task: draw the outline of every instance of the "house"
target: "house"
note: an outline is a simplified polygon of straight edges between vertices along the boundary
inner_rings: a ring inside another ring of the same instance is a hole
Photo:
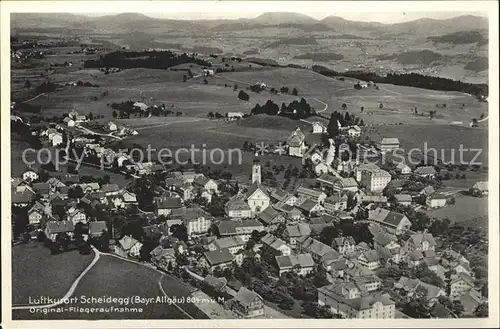
[[[398,248],[398,250],[401,246],[397,243],[397,240],[396,236],[388,234],[384,232],[379,232],[375,234],[374,235],[373,240],[374,248],[375,250],[379,251],[384,248],[390,249],[389,250]]]
[[[225,214],[231,218],[239,219],[252,217],[252,210],[249,205],[244,199],[241,195],[236,195],[228,201],[225,205]],[[265,208],[267,209],[271,207]]]
[[[370,163],[362,163],[357,166],[354,169],[355,180],[358,182],[361,182],[362,177],[362,173],[365,171],[373,171],[382,170],[376,164]]]
[[[299,197],[305,198],[313,201],[316,203],[321,203],[325,200],[327,196],[324,192],[312,189],[306,188],[302,186],[297,189],[297,193]]]
[[[434,251],[436,247],[436,241],[431,233],[423,232],[425,233],[416,233],[410,236],[410,237],[406,242],[406,248],[407,252],[411,252],[417,250],[424,252],[430,250]]]
[[[221,238],[234,236],[238,236],[240,238],[245,242],[249,240],[251,236],[253,231],[261,232],[264,231],[264,225],[258,221],[254,219],[249,219],[245,220],[222,220],[216,224]]]
[[[297,197],[290,193],[282,190],[273,190],[270,195],[271,201],[275,203],[282,202],[290,206],[294,206],[296,201],[297,201]]]
[[[405,175],[411,174],[412,172],[411,168],[403,162],[401,162],[397,164],[396,169],[400,174]]]
[[[226,292],[227,283],[228,283],[227,279],[224,277],[216,277],[209,274],[203,279],[202,284],[202,289],[207,292],[207,294],[211,296],[223,294]]]
[[[488,182],[486,181],[477,181],[472,187],[472,189],[477,191],[482,195],[488,195]]]
[[[125,205],[135,205],[138,203],[136,194],[131,192],[126,191],[122,193],[122,198]]]
[[[310,253],[316,263],[321,263],[327,270],[331,270],[329,266],[332,262],[337,261],[341,258],[341,255],[331,247],[313,238],[309,237],[299,246],[299,252],[304,253]]]
[[[403,214],[395,212],[380,208],[377,208],[370,214],[369,219],[381,225],[386,227],[388,229],[389,233],[398,235],[410,229],[411,223],[407,217]]]
[[[117,184],[112,183],[110,184],[104,184],[101,188],[101,192],[105,194],[105,196],[115,196],[120,194],[121,193],[121,189],[120,188]]]
[[[117,130],[117,126],[116,124],[112,122],[108,122],[107,126],[109,131],[111,131],[112,132]]]
[[[359,126],[355,125],[350,127],[349,127],[347,131],[349,136],[352,137],[360,137],[361,133],[361,128]]]
[[[30,167],[24,171],[22,175],[22,179],[27,182],[33,182],[33,181],[38,179],[39,177],[38,170],[34,168],[30,168]]]
[[[42,204],[37,201],[28,211],[28,221],[30,225],[39,225],[41,220],[43,217],[45,213],[45,208]]]
[[[126,257],[139,258],[140,256],[140,251],[143,245],[143,244],[132,237],[128,235],[126,235],[121,239],[119,240],[117,245],[115,245],[115,253],[120,256],[122,257]]]
[[[318,304],[322,306],[327,306],[333,314],[338,314],[345,318],[368,319],[395,319],[395,303],[388,294],[363,294],[354,282],[347,282],[341,281],[341,282],[322,287],[318,289]]]
[[[425,259],[423,255],[422,251],[418,250],[414,250],[414,251],[408,253],[406,259],[407,262],[409,267],[412,268],[413,268],[417,267],[425,262]]]
[[[365,186],[370,192],[379,192],[383,191],[392,178],[390,174],[386,171],[381,169],[379,170],[368,170],[362,171],[361,176],[361,184]]]
[[[393,263],[398,264],[403,260],[403,249],[399,247],[389,248],[387,247],[388,246],[376,249],[379,255],[379,259],[384,260],[385,263],[389,262],[389,261]]]
[[[451,275],[450,289],[450,293],[449,298],[453,300],[459,299],[462,296],[466,294],[475,287],[474,281],[471,276],[464,272],[459,272],[461,273]]]
[[[382,284],[382,280],[380,278],[373,274],[368,274],[370,275],[365,275],[354,277],[352,279],[356,285],[357,286],[359,287],[361,291],[370,292],[375,291],[380,289]]]
[[[422,177],[430,178],[434,178],[436,174],[436,171],[433,166],[423,166],[415,169],[414,174],[419,176]]]
[[[280,277],[284,272],[288,272],[293,271],[299,275],[303,276],[307,275],[313,271],[314,266],[314,262],[310,254],[306,253],[307,254],[301,254],[285,256],[274,256],[278,267]]]
[[[312,122],[312,130],[313,134],[322,134],[327,132],[327,128],[321,122],[315,121],[316,122]]]
[[[397,203],[406,206],[410,206],[412,202],[412,198],[410,194],[396,194],[395,197]]]
[[[481,293],[474,289],[470,289],[469,292],[463,295],[459,299],[464,308],[464,310],[463,315],[468,316],[473,316],[475,311],[477,307],[485,301],[483,297],[482,298]]]
[[[400,143],[398,138],[384,138],[380,141],[379,146],[379,148],[382,152],[391,151],[399,149],[400,145]]]
[[[407,277],[403,276],[394,285],[394,290],[398,291],[407,296],[411,296],[416,293],[417,293],[417,289],[421,289],[427,293],[422,297],[431,307],[436,303],[441,296],[446,297],[446,293],[445,290],[439,287],[423,282],[418,279],[411,279]]]
[[[326,211],[330,213],[334,213],[338,211],[343,211],[347,209],[347,202],[348,198],[346,194],[342,195],[338,194],[333,194],[324,200],[324,207]]]
[[[229,236],[227,237],[219,238],[210,243],[208,247],[210,251],[214,251],[218,250],[227,249],[234,257],[234,259],[238,265],[242,265],[241,264],[243,260],[243,255],[239,252],[245,249],[246,243],[243,239],[238,236]]]
[[[324,208],[321,204],[309,199],[305,199],[303,202],[299,203],[296,205],[299,210],[301,210],[304,215],[308,217],[321,212],[325,209]]]
[[[375,270],[379,268],[381,265],[379,259],[379,255],[377,251],[373,249],[361,253],[358,257],[357,259],[360,264],[361,265],[366,267],[371,270]]]
[[[242,286],[235,297],[229,301],[229,308],[236,313],[239,317],[244,318],[252,318],[265,315],[263,298],[258,294]]]
[[[46,223],[46,224],[44,232],[46,237],[47,238],[53,242],[55,242],[58,234],[65,233],[71,236],[73,235],[74,227],[73,222],[69,221],[50,221]]]
[[[287,245],[284,241],[269,233],[260,239],[263,245],[263,247],[272,252],[273,255],[280,255],[287,256],[291,254],[291,247]]]
[[[87,217],[84,211],[80,209],[75,209],[71,210],[71,207],[68,211],[67,216],[67,220],[72,221],[75,225],[79,222],[81,222],[85,224],[87,223]]]
[[[333,247],[341,254],[345,256],[346,254],[350,254],[355,252],[355,248],[356,244],[352,236],[346,236],[348,237],[343,237],[335,238],[333,243]]]
[[[433,187],[432,186],[428,186],[421,190],[419,194],[419,195],[423,195],[428,196],[434,193],[435,193],[435,191]]]
[[[291,225],[287,225],[285,230],[283,234],[283,238],[284,238],[286,242],[295,247],[298,242],[300,243],[310,236],[311,232],[311,230],[309,224],[305,223],[299,223],[301,224]]]
[[[221,249],[213,251],[208,251],[204,252],[199,260],[199,264],[207,268],[212,272],[217,268],[221,270],[230,266],[234,260],[234,256],[230,252],[228,249]]]
[[[250,208],[253,214],[257,214],[263,211],[269,206],[270,202],[270,197],[262,187],[261,185],[255,183],[251,185],[246,193],[246,201]]]
[[[63,143],[63,137],[61,133],[57,132],[52,135],[52,140],[51,138],[52,144],[53,148],[54,147]]]
[[[328,173],[329,169],[329,168],[325,163],[321,162],[320,162],[315,165],[314,166],[314,171],[317,176],[324,175],[322,174]]]
[[[134,102],[133,107],[135,107],[142,111],[146,111],[149,107],[145,103],[141,102]]]
[[[156,199],[157,213],[158,216],[169,216],[173,209],[178,209],[182,208],[182,202],[181,198],[175,197],[162,197]]]
[[[150,252],[151,258],[151,263],[157,267],[165,271],[172,271],[168,269],[172,269],[176,264],[176,256],[175,252],[173,248],[164,248],[160,245],[159,245]]]
[[[210,193],[213,194],[217,194],[218,192],[218,187],[217,182],[211,179],[204,176],[205,175],[201,175],[199,176],[198,176],[194,179],[193,184],[198,187],[206,190]]]
[[[75,121],[72,119],[68,117],[67,117],[63,119],[63,122],[69,127],[74,127],[75,125]]]
[[[276,210],[281,214],[291,221],[298,221],[304,218],[304,216],[301,210],[296,207],[282,202],[278,202],[272,207]]]
[[[170,215],[171,219],[181,219],[187,229],[188,236],[207,233],[209,228],[212,223],[212,218],[201,209],[202,208],[193,207],[191,208],[186,208],[172,209]]]
[[[243,112],[228,112],[226,115],[227,119],[231,121],[243,118],[244,114]]]
[[[445,195],[441,193],[434,193],[426,197],[426,206],[429,208],[436,208],[445,207],[447,203],[447,199]]]
[[[90,222],[89,225],[89,229],[88,234],[89,232],[89,237],[98,237],[102,236],[104,232],[107,232],[107,225],[105,221],[96,221],[94,222]]]
[[[305,140],[305,136],[301,131],[299,127],[294,131],[292,133],[287,140],[288,149],[289,153],[290,156],[303,157],[304,153],[306,150]]]

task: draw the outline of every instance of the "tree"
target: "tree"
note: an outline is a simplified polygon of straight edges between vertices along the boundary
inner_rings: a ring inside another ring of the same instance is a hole
[[[118,114],[115,109],[112,113],[113,118],[116,119],[118,116]]]
[[[182,241],[187,242],[188,240],[188,235],[186,226],[182,223],[183,224],[175,224],[170,227],[170,231],[174,237],[175,237]]]
[[[88,117],[88,118],[91,122],[94,118],[94,116],[92,112],[89,112]]]
[[[213,112],[209,112],[207,116],[211,121],[214,117],[214,113]]]
[[[293,96],[298,96],[298,92],[296,88],[293,88],[292,93]]]
[[[187,80],[187,76],[185,75],[183,75],[183,82],[186,82]]]
[[[476,309],[475,308],[474,314],[476,317],[483,318],[488,317],[489,313],[488,303],[486,302],[482,302],[484,303],[479,304]]]
[[[381,109],[385,106],[381,103],[379,105],[380,110]]]
[[[319,241],[329,246],[331,246],[335,238],[339,237],[339,230],[334,226],[328,226],[324,228],[323,228],[321,232],[319,237]]]
[[[238,86],[236,83],[233,88],[235,92],[237,89],[238,91]]]
[[[319,265],[313,276],[313,283],[315,287],[319,288],[324,286],[330,284],[330,283],[327,278],[327,274],[326,271],[323,266]]]
[[[345,104],[344,102],[342,105],[342,110],[346,110],[347,106],[346,102]]]
[[[454,314],[458,317],[460,317],[463,312],[464,312],[464,308],[462,304],[459,300],[454,300],[452,303],[452,310]]]
[[[208,84],[208,80],[206,79],[203,80],[204,84]]]
[[[31,82],[28,80],[27,79],[24,85],[24,86],[26,89],[30,89],[32,86]]]
[[[249,95],[242,90],[241,89],[238,95],[238,98],[245,101],[249,101]]]

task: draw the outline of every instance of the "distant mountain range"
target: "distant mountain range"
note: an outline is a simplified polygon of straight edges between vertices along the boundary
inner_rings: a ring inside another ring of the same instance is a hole
[[[94,17],[64,13],[16,13],[11,15],[11,24],[14,29],[33,28],[84,28],[96,30],[108,29],[112,32],[126,32],[132,30],[147,30],[153,28],[175,29],[191,31],[195,30],[204,31],[210,30],[215,31],[249,30],[272,27],[289,28],[298,28],[306,31],[327,31],[352,34],[365,34],[370,33],[375,36],[405,34],[422,34],[426,36],[452,33],[462,31],[488,29],[488,18],[470,15],[461,16],[443,20],[426,18],[401,23],[385,24],[377,22],[366,22],[349,20],[336,16],[329,16],[319,20],[303,14],[287,12],[269,12],[250,19],[178,20],[153,18],[139,13],[126,13]]]

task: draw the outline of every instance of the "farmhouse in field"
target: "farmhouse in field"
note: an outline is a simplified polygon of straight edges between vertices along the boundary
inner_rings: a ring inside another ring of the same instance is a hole
[[[313,134],[322,134],[327,132],[327,128],[320,122],[317,121],[313,122],[312,123],[312,130]]]
[[[228,112],[226,116],[228,120],[235,120],[243,118],[244,114],[245,113],[239,112]]]
[[[112,131],[116,131],[117,129],[117,125],[112,122],[109,122],[107,125],[109,130]]]
[[[398,138],[384,138],[380,141],[379,146],[379,148],[382,152],[391,151],[399,149],[400,145],[400,143]]]
[[[446,206],[447,200],[446,196],[444,194],[440,193],[435,193],[431,195],[429,195],[426,199],[426,206],[429,208],[438,208]]]
[[[422,166],[424,167],[419,167],[415,169],[414,173],[419,176],[422,177],[430,178],[434,178],[436,171],[433,166]]]
[[[305,140],[305,136],[302,132],[298,126],[297,129],[294,131],[292,133],[289,137],[287,141],[287,144],[289,148],[289,156],[303,157],[304,153],[306,149]]]

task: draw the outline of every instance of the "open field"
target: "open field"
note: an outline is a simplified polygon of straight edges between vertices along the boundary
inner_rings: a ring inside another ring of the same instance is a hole
[[[13,311],[13,317],[19,319],[114,319],[184,319],[188,317],[173,305],[159,302],[146,305],[142,302],[125,305],[120,305],[119,302],[104,303],[88,300],[88,298],[110,297],[125,298],[139,297],[146,298],[164,296],[159,287],[161,274],[153,269],[109,256],[102,255],[94,267],[83,277],[74,294],[78,301],[68,306],[89,308],[101,307],[108,308],[112,306],[116,308],[124,307],[133,308],[142,308],[142,312],[96,312],[92,313],[74,312],[51,313],[44,315],[40,313],[29,314],[25,311]],[[173,290],[172,285],[163,288],[169,297],[182,297],[176,295],[179,291],[184,292],[177,281],[175,286],[177,290]],[[188,313],[195,318],[206,318],[199,310],[187,309]],[[65,267],[61,266],[58,271]],[[184,308],[185,304],[179,305]]]
[[[73,250],[56,255],[51,255],[50,250],[41,243],[37,241],[18,245],[12,247],[12,301],[13,305],[20,304],[25,305],[29,303],[29,298],[37,298],[41,296],[60,298],[64,296],[69,289],[72,283],[89,264],[93,258],[93,254],[85,255],[81,255],[77,250]]]
[[[486,230],[488,226],[488,197],[479,198],[461,194],[457,194],[454,196],[457,204],[438,209],[430,210],[425,211],[431,216],[439,219],[448,218],[453,222],[462,223]]]
[[[411,125],[380,125],[376,127],[376,131],[370,131],[369,136],[375,141],[379,140],[383,137],[394,137],[399,138],[400,146],[407,152],[412,149],[417,149],[424,153],[425,147],[425,143],[427,143],[427,150],[433,148],[437,150],[438,157],[444,161],[448,162],[454,159],[454,164],[461,164],[460,153],[460,146],[463,145],[463,162],[471,162],[478,152],[471,149],[480,149],[482,150],[475,162],[480,162],[484,165],[488,165],[488,137],[487,130],[446,125],[421,125],[413,124]],[[431,150],[428,154],[432,154]]]

